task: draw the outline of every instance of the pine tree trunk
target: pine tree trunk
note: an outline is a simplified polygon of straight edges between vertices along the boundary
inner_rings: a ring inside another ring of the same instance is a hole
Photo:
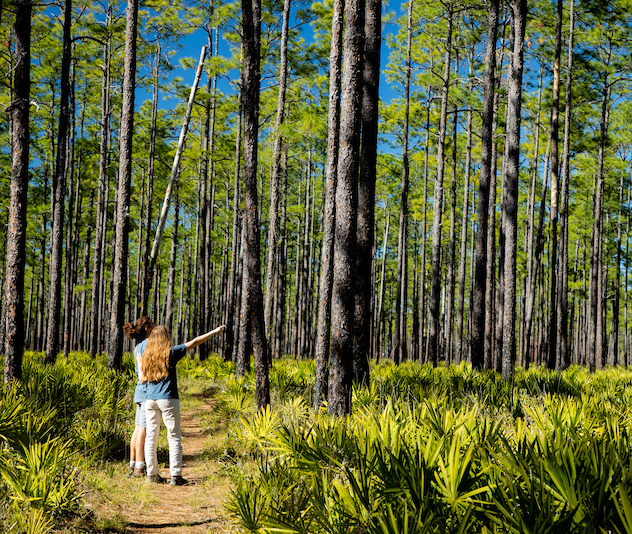
[[[46,227],[47,217],[46,212],[42,213],[41,236],[39,243],[39,270],[38,293],[37,305],[38,311],[38,317],[35,344],[35,351],[42,351],[44,344],[45,320],[45,287],[44,287],[46,268]]]
[[[244,178],[245,194],[244,227],[245,242],[241,313],[242,325],[248,320],[255,360],[256,390],[257,408],[262,409],[270,403],[270,395],[268,371],[269,355],[263,313],[263,301],[260,266],[260,248],[257,181],[257,159],[260,77],[260,44],[261,10],[260,0],[242,0],[242,40],[244,52],[243,75],[244,121]]]
[[[471,167],[472,151],[472,133],[473,111],[470,105],[468,105],[467,120],[467,133],[463,201],[462,208],[460,241],[459,264],[457,278],[458,289],[457,296],[456,332],[455,345],[455,365],[467,360],[464,350],[463,340],[464,332],[464,313],[465,291],[465,282],[467,251],[467,226],[469,218],[469,194]],[[473,72],[473,58],[471,52],[469,60],[469,78],[471,81]],[[472,95],[472,83],[468,83],[468,96]],[[470,97],[467,102],[471,102]]]
[[[326,399],[328,387],[328,369],[330,340],[333,257],[336,211],[335,206],[339,141],[342,44],[344,8],[344,0],[335,0],[332,15],[332,30],[330,54],[329,89],[328,134],[326,178],[326,194],[325,201],[323,239],[321,257],[321,271],[318,306],[318,320],[316,337],[314,407],[316,409],[320,408]]]
[[[150,244],[151,226],[153,219],[153,187],[155,170],[158,100],[160,67],[162,51],[160,42],[158,42],[151,70],[152,76],[152,104],[147,174],[145,190],[146,194],[145,208],[141,227],[144,231],[141,248],[143,261],[140,275],[142,288],[141,304],[138,317],[149,315],[149,298],[153,274],[151,270],[150,253]]]
[[[207,91],[210,97],[210,102],[207,102],[207,109],[211,113],[205,113],[205,141],[206,149],[204,159],[204,167],[202,173],[202,178],[205,183],[205,195],[203,199],[205,207],[203,211],[202,222],[203,229],[201,242],[203,270],[204,274],[201,278],[201,296],[202,300],[201,311],[201,331],[207,331],[213,322],[212,314],[213,306],[213,295],[212,286],[215,280],[211,259],[213,257],[211,235],[214,219],[214,200],[215,188],[213,184],[214,170],[214,161],[213,156],[215,144],[216,107],[216,98],[217,74],[208,77],[207,86]],[[199,351],[200,360],[205,360],[215,341],[213,338],[210,343],[200,344]],[[209,25],[208,45],[209,55],[212,56],[213,52],[212,30]],[[210,11],[210,18],[213,19],[214,6],[211,0]],[[217,46],[218,30],[216,27],[215,53],[217,56]]]
[[[70,85],[71,47],[70,32],[71,26],[72,0],[64,0],[63,47],[61,66],[61,87],[59,107],[59,120],[56,157],[52,185],[52,214],[50,269],[50,284],[48,314],[48,332],[45,363],[50,364],[55,361],[59,348],[59,330],[61,319],[61,289],[63,258],[63,249],[66,177],[66,160],[68,140]]]
[[[472,323],[470,343],[471,360],[473,369],[482,369],[484,364],[485,301],[487,289],[486,284],[486,275],[488,259],[486,253],[488,228],[487,224],[488,216],[490,189],[489,188],[492,165],[493,123],[494,114],[496,55],[496,43],[498,27],[499,9],[499,0],[489,0],[487,41],[485,59],[484,88],[484,99],[482,117],[481,140],[481,167],[479,177],[479,189],[477,210],[476,249],[475,254],[476,258],[475,275],[472,310]]]
[[[106,230],[105,226],[107,209],[106,197],[108,185],[107,168],[109,161],[108,153],[109,145],[109,136],[111,115],[110,102],[110,79],[111,43],[109,39],[104,46],[103,56],[104,60],[104,66],[102,82],[101,109],[100,140],[97,209],[94,254],[93,260],[90,320],[89,350],[91,358],[94,359],[99,349],[99,333],[101,329],[100,324],[102,315],[101,287],[104,278],[102,270],[103,258],[103,246]],[[109,24],[112,15],[108,11],[107,21]]]
[[[348,0],[345,7],[344,62],[341,90],[341,114],[339,148],[338,179],[336,194],[336,221],[332,299],[332,327],[329,388],[328,393],[328,414],[333,415],[349,414],[351,410],[353,335],[353,325],[355,290],[354,283],[357,212],[357,180],[359,160],[361,105],[361,81],[364,40],[364,0]]]
[[[588,357],[591,358],[589,364],[591,368],[603,368],[605,357],[603,347],[602,324],[602,307],[603,295],[601,290],[602,286],[602,275],[603,267],[602,260],[603,238],[603,204],[605,173],[605,147],[608,130],[608,107],[610,91],[607,72],[603,76],[602,101],[600,128],[600,139],[598,161],[597,179],[595,189],[593,239],[591,251],[590,266],[589,300],[590,318],[588,332]]]
[[[457,170],[458,140],[457,134],[458,118],[458,111],[455,104],[454,111],[454,118],[452,138],[452,171],[450,197],[450,225],[446,287],[445,312],[445,318],[444,322],[445,330],[445,352],[446,364],[454,363],[453,341],[454,331],[454,305],[455,283],[456,243]],[[457,62],[455,72],[457,78],[459,71]]]
[[[557,283],[558,239],[558,214],[559,194],[558,190],[559,164],[559,105],[560,83],[560,70],[562,39],[563,0],[557,0],[557,12],[554,56],[552,98],[550,130],[551,150],[551,205],[550,210],[551,228],[550,299],[549,340],[549,349],[547,365],[549,369],[555,369],[558,365],[557,360],[559,356],[557,352],[557,311],[558,305],[557,301],[558,295]]]
[[[168,276],[166,291],[166,302],[165,306],[166,310],[166,317],[165,324],[168,330],[171,332],[173,328],[173,317],[174,313],[173,304],[173,293],[175,285],[178,239],[179,216],[180,204],[179,192],[176,190],[174,201],[174,218],[172,228],[170,258],[170,262]]]
[[[71,194],[69,200],[69,226],[66,237],[66,267],[64,291],[64,317],[63,346],[64,358],[68,357],[71,350],[77,350],[77,326],[76,319],[77,299],[75,292],[78,274],[79,262],[79,213],[83,197],[81,182],[82,150],[79,150],[77,162],[77,178],[73,178],[75,173],[74,156],[75,152],[76,108],[75,77],[75,70],[74,65],[71,72],[71,87],[70,110],[71,124],[70,129],[71,133],[69,142],[68,175],[72,184],[74,179],[75,194],[72,194],[72,185],[70,189]],[[85,92],[81,118],[80,133],[80,138],[84,137],[83,132],[86,96]]]
[[[311,149],[308,152],[307,170],[306,168],[305,215],[304,224],[302,229],[303,233],[300,271],[301,279],[301,290],[299,293],[299,346],[298,355],[302,358],[308,358],[307,340],[309,336],[308,332],[310,327],[308,313],[309,276],[310,264],[309,260],[311,215],[310,212],[311,194],[313,197],[312,178],[312,172]]]
[[[513,376],[516,356],[516,334],[515,330],[516,306],[516,283],[518,200],[521,107],[524,37],[527,8],[526,0],[512,0],[513,52],[508,87],[506,142],[507,146],[503,177],[502,223],[505,238],[503,259],[504,291],[502,368],[503,379],[507,380]]]
[[[238,268],[240,235],[241,221],[239,208],[240,184],[242,124],[242,92],[239,88],[238,99],[238,118],[236,136],[235,167],[234,176],[233,211],[232,237],[230,271],[230,276],[228,281],[226,314],[224,322],[227,326],[225,332],[223,352],[223,357],[225,361],[232,361],[234,356],[235,330],[235,307],[240,301],[236,299],[237,289],[237,280],[236,273]]]
[[[432,93],[429,87],[426,102],[426,109],[424,159],[423,184],[423,196],[421,243],[421,258],[420,262],[421,266],[420,279],[419,304],[421,312],[419,345],[420,355],[420,363],[426,363],[428,356],[427,350],[426,321],[426,277],[427,220],[428,185],[429,165],[430,135],[430,117],[432,98]]]
[[[433,199],[432,281],[431,285],[429,347],[429,358],[433,366],[437,365],[441,350],[439,339],[440,315],[441,269],[441,243],[444,188],[444,157],[450,75],[451,49],[453,21],[453,11],[451,5],[448,9],[447,32],[445,50],[439,133],[437,148],[437,171],[434,188]]]
[[[395,323],[392,359],[397,364],[406,359],[407,337],[406,310],[407,306],[408,242],[408,205],[409,183],[409,162],[408,149],[410,101],[411,59],[412,25],[412,19],[413,1],[410,1],[408,7],[406,68],[405,81],[405,99],[404,122],[402,153],[402,177],[399,226],[397,270],[397,286],[395,306]]]
[[[377,309],[377,323],[375,339],[376,347],[375,351],[376,355],[376,362],[379,362],[380,356],[384,352],[385,342],[382,340],[384,328],[383,308],[385,288],[385,278],[386,266],[387,246],[390,217],[390,213],[386,211],[386,216],[383,240],[382,249],[382,260],[380,280],[379,299]]]
[[[26,225],[30,130],[29,125],[30,83],[30,55],[31,15],[32,5],[30,0],[16,0],[14,29],[15,35],[15,65],[13,73],[13,101],[11,105],[12,135],[11,158],[11,195],[9,211],[6,263],[6,308],[5,312],[6,326],[4,369],[4,383],[9,384],[14,380],[22,378],[22,363],[24,348],[24,279],[26,256]]]
[[[125,300],[127,285],[127,268],[129,241],[129,223],[130,193],[132,169],[132,156],[136,62],[137,19],[138,15],[138,0],[128,0],[126,20],[124,73],[122,93],[123,98],[121,124],[119,133],[120,147],[117,198],[115,257],[113,268],[113,285],[111,298],[112,306],[110,320],[108,347],[108,368],[122,371],[122,355],[123,343],[122,328],[125,312]]]
[[[88,291],[84,289],[81,293],[78,321],[78,337],[77,344],[78,350],[85,350],[86,342],[89,333],[87,331],[89,323],[86,319],[87,297]],[[89,278],[89,271],[92,231],[93,225],[89,224],[87,230],[82,262],[83,268],[81,280],[81,285],[86,288]],[[94,190],[92,188],[90,198],[89,220],[92,221],[94,216]]]
[[[377,160],[379,85],[381,34],[381,0],[367,0],[365,8],[365,31],[361,123],[362,132],[358,194],[356,261],[356,295],[355,299],[353,375],[354,381],[365,384],[369,382],[369,360],[371,349],[371,303],[373,299],[373,247],[374,243],[376,167]]]
[[[275,322],[276,326],[274,338],[275,349],[274,353],[281,357],[284,352],[285,328],[285,307],[287,291],[287,239],[286,232],[287,210],[287,147],[284,152],[282,194],[282,202],[280,226],[280,236],[278,245],[280,250],[279,267],[279,283],[277,287],[275,302],[276,307],[275,318]]]
[[[151,266],[151,270],[155,265],[162,238],[171,200],[171,196],[180,172],[180,162],[182,154],[184,150],[188,128],[192,112],[194,101],[202,71],[207,49],[203,46],[201,52],[193,84],[191,88],[186,110],[181,129],[177,147],[172,166],[169,182],[167,186],[163,203],[150,256]]]
[[[528,212],[528,225],[525,234],[525,244],[524,248],[526,252],[527,273],[525,281],[524,311],[522,318],[520,363],[524,368],[528,368],[528,362],[530,358],[529,351],[531,344],[532,321],[534,301],[532,282],[535,288],[535,273],[539,265],[534,256],[534,221],[535,205],[536,183],[538,175],[538,170],[540,126],[540,116],[542,92],[543,64],[540,64],[540,70],[538,90],[537,111],[534,135],[534,155],[531,164],[531,185]]]
[[[558,347],[559,363],[558,370],[565,370],[570,364],[569,340],[568,299],[568,240],[569,236],[568,225],[568,213],[570,170],[570,126],[572,101],[574,22],[574,0],[570,4],[566,90],[565,105],[564,138],[564,149],[562,167],[562,182],[560,194],[560,252],[558,266],[559,271],[558,278],[559,282],[558,289],[558,312],[556,320],[558,335]],[[627,265],[626,267],[626,289],[627,285]],[[627,310],[627,289],[626,291],[626,312]],[[625,322],[627,334],[627,317]],[[626,367],[629,361],[625,358]],[[626,348],[625,355],[629,354]]]
[[[282,19],[282,28],[280,48],[279,79],[276,119],[274,134],[273,158],[270,183],[270,204],[269,213],[267,269],[264,314],[267,335],[269,339],[275,329],[272,323],[273,311],[273,298],[278,282],[278,258],[279,254],[277,237],[279,193],[283,138],[280,131],[284,121],[287,80],[287,45],[291,0],[285,0]]]
[[[332,15],[332,30],[330,54],[328,128],[326,180],[326,189],[323,236],[321,258],[321,272],[318,305],[318,320],[316,338],[314,408],[318,410],[326,399],[328,387],[328,373],[330,338],[334,240],[336,215],[335,204],[339,147],[341,72],[344,7],[344,0],[335,0]]]
[[[502,336],[502,322],[498,316],[501,314],[503,300],[501,298],[503,280],[502,273],[502,262],[499,266],[498,281],[495,285],[496,267],[496,212],[497,190],[497,144],[493,141],[491,149],[491,171],[489,177],[489,189],[487,223],[488,227],[486,249],[486,284],[484,329],[484,368],[498,370],[500,366],[500,348],[503,340],[498,338]],[[501,218],[499,232],[499,242],[500,254],[502,254],[502,220]],[[495,102],[495,117],[499,97],[496,91]],[[494,119],[492,131],[496,131],[496,119]],[[493,321],[496,316],[497,320]]]

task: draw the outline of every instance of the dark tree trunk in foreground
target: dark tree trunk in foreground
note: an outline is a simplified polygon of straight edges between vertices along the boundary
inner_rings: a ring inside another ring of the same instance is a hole
[[[15,7],[15,61],[13,85],[13,100],[11,104],[12,140],[11,194],[8,225],[6,264],[6,313],[4,383],[8,384],[22,377],[22,361],[24,349],[24,275],[26,255],[26,224],[29,152],[30,56],[31,16],[32,5],[30,0],[17,0]]]
[[[513,51],[508,82],[508,91],[506,141],[506,161],[503,174],[502,223],[504,238],[504,252],[501,256],[504,266],[503,272],[504,280],[503,339],[502,354],[502,375],[504,380],[513,377],[516,354],[516,271],[517,249],[518,197],[521,109],[524,40],[527,9],[526,0],[514,0],[511,5],[513,32]]]
[[[244,53],[243,74],[244,132],[244,184],[245,188],[244,233],[245,241],[241,314],[242,318],[241,325],[245,324],[244,318],[249,322],[255,361],[257,407],[261,409],[270,404],[270,397],[268,371],[268,348],[264,323],[262,286],[260,267],[260,236],[258,210],[257,171],[257,155],[260,83],[260,47],[261,5],[260,0],[242,0],[242,40]]]
[[[489,197],[490,193],[489,187],[492,168],[492,156],[495,76],[496,60],[496,39],[498,26],[499,6],[499,0],[490,0],[488,18],[487,41],[485,59],[484,90],[481,137],[481,166],[479,178],[479,189],[477,211],[476,240],[476,263],[472,314],[471,343],[471,360],[473,368],[482,370],[484,363],[485,300],[486,290],[486,272],[488,259],[486,253],[487,245]]]
[[[130,192],[132,168],[132,153],[135,87],[138,0],[128,0],[126,20],[125,60],[124,66],[122,116],[119,135],[120,143],[119,172],[118,180],[115,252],[115,260],[113,268],[112,302],[109,331],[110,335],[108,347],[108,367],[112,369],[121,370],[123,345],[122,326],[124,320],[127,283],[127,272],[129,229]]]
[[[373,251],[375,216],[375,199],[378,123],[378,89],[380,66],[381,26],[381,0],[367,0],[366,5],[362,108],[362,143],[360,157],[360,168],[358,194],[356,272],[356,295],[355,299],[353,377],[355,382],[367,384],[369,379],[369,363],[371,343],[371,326],[372,322],[371,305],[373,294]]]
[[[71,26],[72,0],[66,0],[64,10],[63,39],[63,51],[61,65],[61,85],[58,135],[57,140],[57,152],[52,185],[53,208],[52,231],[50,265],[50,285],[48,315],[48,331],[45,362],[50,364],[55,361],[59,348],[59,334],[61,303],[61,287],[63,256],[62,247],[63,243],[66,177],[66,159],[69,117],[71,48],[70,32]],[[71,305],[67,301],[66,306]]]
[[[359,156],[362,68],[364,21],[364,0],[348,0],[345,11],[344,62],[341,95],[341,115],[339,149],[338,178],[336,193],[336,212],[332,301],[332,327],[328,411],[329,415],[343,415],[351,412],[353,336],[355,289],[354,279],[355,263],[357,192],[357,183]]]
[[[315,375],[314,408],[318,409],[327,398],[331,316],[331,307],[333,268],[333,257],[336,213],[335,206],[339,145],[341,73],[343,24],[344,10],[344,0],[335,0],[333,9],[329,83],[328,138],[326,180],[326,190],[320,283],[318,305],[318,318],[315,354]]]

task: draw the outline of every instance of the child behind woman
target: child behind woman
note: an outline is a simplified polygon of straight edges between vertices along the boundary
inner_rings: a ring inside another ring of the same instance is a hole
[[[149,482],[166,483],[166,479],[160,475],[157,458],[157,445],[161,416],[166,426],[169,450],[171,485],[183,485],[189,482],[182,477],[182,458],[180,412],[180,406],[177,382],[176,364],[183,358],[187,351],[194,349],[213,335],[221,333],[225,329],[223,325],[183,344],[171,347],[171,333],[164,327],[158,326],[153,329],[142,357],[141,373],[147,381],[146,404],[147,432],[145,442],[145,457],[147,465],[147,478]]]
[[[144,457],[144,444],[146,432],[146,425],[145,396],[146,386],[141,382],[140,367],[141,356],[145,348],[148,336],[156,325],[149,317],[143,316],[134,323],[129,322],[123,325],[123,331],[126,336],[136,342],[134,350],[135,371],[137,376],[137,383],[134,392],[134,397],[133,401],[136,405],[135,428],[130,443],[130,469],[129,476],[144,476],[146,471]]]

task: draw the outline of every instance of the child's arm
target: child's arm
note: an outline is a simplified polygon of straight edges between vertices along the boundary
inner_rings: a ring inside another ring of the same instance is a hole
[[[191,350],[203,343],[212,336],[221,333],[226,327],[226,325],[223,325],[211,331],[201,335],[189,341],[184,344],[187,351]]]

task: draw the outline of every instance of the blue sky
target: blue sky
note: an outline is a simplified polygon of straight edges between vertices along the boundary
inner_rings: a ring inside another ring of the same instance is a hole
[[[184,85],[190,87],[194,80],[196,67],[202,46],[206,44],[207,38],[204,30],[199,30],[181,40],[182,48],[173,59],[174,69],[171,74],[172,78],[177,77],[181,78]],[[386,5],[383,9],[383,33],[381,63],[382,73],[388,61],[390,50],[386,43],[386,36],[390,33],[396,33],[398,29],[397,25],[394,21],[402,14],[402,4],[397,11]],[[383,74],[381,74],[379,87],[380,97],[384,103],[399,95],[394,86],[388,83]],[[218,89],[225,94],[231,94],[234,90],[230,80],[221,77],[218,81]],[[151,98],[151,92],[138,88],[136,99],[136,106],[139,107],[147,99]],[[227,42],[220,35],[219,52],[221,56],[228,57],[231,53]],[[179,102],[175,98],[161,99],[160,106],[164,109],[172,109]],[[184,57],[194,58],[196,64],[189,68],[183,68],[178,60]],[[302,33],[308,43],[311,36],[311,28],[306,26]],[[236,70],[228,74],[231,79],[236,79],[239,75]],[[143,66],[138,66],[141,73],[147,69]],[[203,76],[200,85],[206,84],[206,80]],[[389,20],[388,14],[392,15]]]

